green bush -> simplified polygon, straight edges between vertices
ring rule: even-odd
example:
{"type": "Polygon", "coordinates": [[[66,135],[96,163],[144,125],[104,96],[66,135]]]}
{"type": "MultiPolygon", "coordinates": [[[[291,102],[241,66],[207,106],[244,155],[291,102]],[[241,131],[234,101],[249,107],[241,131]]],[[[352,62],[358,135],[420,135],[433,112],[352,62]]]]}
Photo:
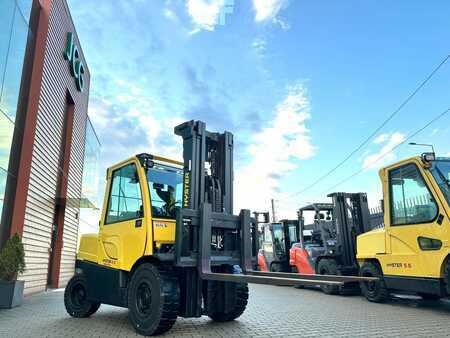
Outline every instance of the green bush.
{"type": "Polygon", "coordinates": [[[24,257],[25,255],[23,245],[20,238],[18,234],[16,234],[8,239],[3,247],[0,251],[0,280],[12,281],[12,280],[16,279],[18,273],[23,273],[25,269],[25,264],[24,257]]]}

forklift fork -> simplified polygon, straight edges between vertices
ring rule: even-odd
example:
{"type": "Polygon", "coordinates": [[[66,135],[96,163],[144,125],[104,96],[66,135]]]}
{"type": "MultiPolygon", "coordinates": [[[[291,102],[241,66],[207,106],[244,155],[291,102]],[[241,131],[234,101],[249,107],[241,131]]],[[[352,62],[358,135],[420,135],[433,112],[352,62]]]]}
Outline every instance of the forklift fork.
{"type": "Polygon", "coordinates": [[[354,276],[314,275],[291,273],[261,272],[253,270],[253,263],[257,249],[256,226],[252,221],[249,210],[241,210],[239,216],[221,214],[212,212],[210,203],[203,203],[199,211],[179,208],[177,217],[176,248],[176,265],[185,267],[189,266],[197,268],[198,275],[201,280],[207,280],[228,282],[264,284],[291,286],[309,286],[332,285],[340,286],[350,282],[376,280],[376,278],[370,278],[354,276]],[[219,254],[211,249],[211,236],[213,228],[219,228],[236,233],[236,240],[240,245],[226,255],[219,254]],[[184,241],[189,240],[185,233],[191,233],[193,238],[198,238],[198,252],[187,251],[183,254],[184,241]],[[212,266],[221,266],[224,265],[239,265],[243,273],[225,273],[213,272],[212,266]],[[186,231],[186,226],[191,228],[186,231]]]}

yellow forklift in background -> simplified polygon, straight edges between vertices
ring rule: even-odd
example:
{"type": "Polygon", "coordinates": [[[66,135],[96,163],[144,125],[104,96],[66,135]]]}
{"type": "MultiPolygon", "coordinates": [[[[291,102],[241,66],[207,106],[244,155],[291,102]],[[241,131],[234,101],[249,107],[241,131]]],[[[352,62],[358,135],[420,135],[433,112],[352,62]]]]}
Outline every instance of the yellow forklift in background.
{"type": "Polygon", "coordinates": [[[381,179],[384,199],[382,203],[384,210],[384,227],[357,236],[357,259],[360,266],[360,276],[369,277],[378,277],[377,281],[367,281],[361,283],[363,293],[369,301],[382,302],[388,299],[390,292],[402,292],[418,294],[427,299],[436,299],[450,295],[450,158],[436,158],[433,152],[398,162],[380,170],[379,175],[381,179]]]}
{"type": "Polygon", "coordinates": [[[205,314],[215,321],[230,321],[240,316],[246,308],[249,294],[247,283],[282,285],[343,285],[349,282],[375,279],[374,277],[309,275],[255,271],[258,242],[257,221],[250,217],[250,210],[241,210],[238,216],[233,214],[233,136],[230,132],[216,133],[207,131],[202,121],[190,121],[175,127],[175,133],[183,138],[183,162],[146,154],[137,155],[108,168],[106,190],[98,234],[82,235],[75,267],[75,274],[66,286],[64,300],[67,312],[74,317],[88,317],[96,312],[102,303],[129,308],[130,321],[138,333],[146,335],[160,334],[170,329],[178,317],[199,317],[205,314]]]}

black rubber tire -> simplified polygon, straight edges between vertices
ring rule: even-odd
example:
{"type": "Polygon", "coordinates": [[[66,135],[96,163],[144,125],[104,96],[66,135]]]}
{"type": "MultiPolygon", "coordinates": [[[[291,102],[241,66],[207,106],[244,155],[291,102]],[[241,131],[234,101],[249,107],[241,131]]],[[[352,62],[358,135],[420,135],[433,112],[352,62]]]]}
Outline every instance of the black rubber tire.
{"type": "MultiPolygon", "coordinates": [[[[338,270],[336,261],[332,259],[324,258],[324,259],[320,260],[317,269],[317,273],[321,275],[338,275],[338,270]]],[[[339,286],[335,285],[321,285],[321,290],[326,294],[331,295],[335,295],[339,294],[339,286]]]]}
{"type": "Polygon", "coordinates": [[[277,263],[275,262],[271,264],[270,268],[270,272],[282,272],[282,270],[281,263],[277,263]]]}
{"type": "MultiPolygon", "coordinates": [[[[291,268],[291,273],[298,273],[298,271],[297,267],[293,266],[291,268]]],[[[306,287],[303,285],[297,285],[293,287],[299,289],[303,289],[306,287]]]]}
{"type": "Polygon", "coordinates": [[[446,288],[447,296],[450,296],[450,259],[447,259],[447,261],[444,270],[444,283],[446,288]]]}
{"type": "Polygon", "coordinates": [[[178,278],[170,271],[149,263],[144,263],[135,270],[131,278],[128,288],[128,298],[129,318],[137,333],[148,336],[161,334],[171,329],[176,321],[179,309],[179,299],[180,295],[178,278]]]}
{"type": "Polygon", "coordinates": [[[242,315],[246,308],[248,301],[249,292],[247,283],[222,282],[214,281],[208,281],[204,293],[204,300],[206,307],[206,313],[213,321],[220,322],[226,322],[234,320],[242,315]],[[226,295],[232,299],[228,299],[233,304],[227,313],[224,307],[226,295]]]}
{"type": "Polygon", "coordinates": [[[441,297],[438,295],[433,294],[429,294],[419,293],[419,296],[421,296],[423,300],[432,301],[438,301],[441,297]]]}
{"type": "Polygon", "coordinates": [[[385,282],[383,278],[383,274],[378,264],[371,262],[365,262],[360,269],[360,276],[365,277],[378,277],[380,280],[373,282],[361,282],[361,289],[363,294],[368,301],[372,302],[381,303],[386,302],[389,298],[389,291],[386,286],[385,282]]]}
{"type": "Polygon", "coordinates": [[[81,274],[77,274],[70,279],[65,289],[64,296],[64,302],[67,313],[71,316],[77,318],[85,318],[90,316],[94,314],[100,307],[101,303],[88,301],[86,298],[87,296],[87,281],[85,276],[81,274]]]}

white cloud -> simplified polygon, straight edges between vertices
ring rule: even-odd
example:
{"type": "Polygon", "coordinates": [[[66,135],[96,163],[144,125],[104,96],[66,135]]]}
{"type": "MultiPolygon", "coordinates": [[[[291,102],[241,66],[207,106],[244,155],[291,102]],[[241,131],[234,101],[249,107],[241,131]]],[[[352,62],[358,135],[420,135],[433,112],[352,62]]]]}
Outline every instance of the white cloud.
{"type": "Polygon", "coordinates": [[[399,132],[395,132],[391,134],[383,134],[376,138],[374,143],[380,144],[384,144],[378,152],[372,153],[366,156],[363,161],[362,167],[365,169],[375,169],[380,167],[395,160],[396,156],[393,150],[393,148],[400,144],[404,142],[406,138],[405,135],[399,132]],[[380,140],[380,136],[384,136],[380,140]],[[380,142],[375,142],[377,140],[380,142]]]}
{"type": "Polygon", "coordinates": [[[215,27],[219,22],[220,10],[223,8],[225,0],[188,0],[186,5],[189,14],[195,26],[195,27],[190,33],[191,35],[196,33],[201,30],[214,31],[215,27]]]}
{"type": "Polygon", "coordinates": [[[252,43],[252,47],[259,58],[264,58],[266,51],[266,47],[267,43],[265,39],[263,38],[255,38],[252,43]]]}
{"type": "Polygon", "coordinates": [[[374,139],[373,143],[375,144],[379,144],[383,143],[389,138],[389,134],[388,133],[384,133],[379,135],[374,139]]]}
{"type": "Polygon", "coordinates": [[[164,16],[168,19],[177,22],[178,20],[178,18],[174,11],[168,8],[165,8],[163,11],[164,16]]]}
{"type": "Polygon", "coordinates": [[[308,159],[314,155],[315,149],[311,143],[309,132],[306,126],[306,122],[310,117],[310,109],[309,102],[306,96],[304,87],[299,83],[288,88],[288,92],[281,102],[276,106],[273,120],[268,123],[266,127],[252,137],[250,145],[246,149],[251,158],[249,163],[236,169],[235,198],[237,206],[235,213],[240,208],[248,208],[252,210],[268,210],[270,198],[277,198],[282,197],[279,191],[279,182],[281,178],[296,168],[296,161],[308,159]]]}
{"type": "Polygon", "coordinates": [[[253,0],[253,4],[255,12],[256,12],[255,17],[255,22],[262,22],[267,20],[271,20],[275,23],[280,23],[280,21],[283,23],[282,28],[285,23],[276,17],[280,10],[287,4],[287,0],[253,0]]]}
{"type": "Polygon", "coordinates": [[[283,20],[277,17],[276,17],[271,21],[275,24],[278,24],[281,28],[283,30],[289,30],[291,26],[290,25],[290,24],[283,20]]]}
{"type": "Polygon", "coordinates": [[[144,152],[161,155],[181,160],[182,156],[181,142],[180,138],[171,132],[176,125],[182,123],[183,119],[176,114],[169,116],[157,116],[157,105],[154,99],[145,95],[143,89],[132,83],[119,80],[115,82],[119,87],[119,92],[134,94],[123,94],[113,97],[114,102],[101,98],[90,103],[90,115],[96,128],[110,144],[108,144],[108,148],[112,147],[114,156],[109,160],[116,161],[138,153],[144,152]],[[112,114],[117,104],[121,104],[121,110],[119,114],[112,114]],[[129,138],[136,137],[135,133],[140,136],[139,142],[131,142],[129,138]]]}
{"type": "Polygon", "coordinates": [[[435,128],[431,131],[430,136],[434,136],[439,132],[439,128],[435,128]]]}

